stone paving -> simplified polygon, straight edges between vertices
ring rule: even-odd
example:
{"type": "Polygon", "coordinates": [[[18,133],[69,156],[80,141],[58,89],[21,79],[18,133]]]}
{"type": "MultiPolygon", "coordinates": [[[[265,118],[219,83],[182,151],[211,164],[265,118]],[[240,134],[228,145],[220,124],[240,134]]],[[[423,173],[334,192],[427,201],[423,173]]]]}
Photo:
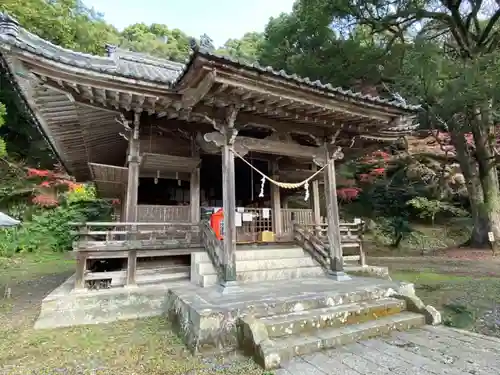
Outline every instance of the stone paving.
{"type": "Polygon", "coordinates": [[[275,375],[404,375],[496,375],[500,373],[500,339],[441,326],[436,327],[426,326],[415,330],[395,333],[389,337],[382,337],[296,358],[286,363],[282,363],[282,368],[274,371],[275,375]]]}

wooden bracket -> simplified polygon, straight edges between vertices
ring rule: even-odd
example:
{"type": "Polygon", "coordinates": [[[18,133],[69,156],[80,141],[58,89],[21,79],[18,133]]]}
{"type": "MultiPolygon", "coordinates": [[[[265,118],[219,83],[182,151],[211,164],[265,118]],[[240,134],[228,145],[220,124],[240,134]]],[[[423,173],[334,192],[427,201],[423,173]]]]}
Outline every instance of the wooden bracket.
{"type": "Polygon", "coordinates": [[[201,101],[206,94],[210,91],[216,80],[216,71],[217,70],[213,69],[208,72],[205,75],[198,85],[194,88],[189,88],[185,90],[182,96],[181,103],[183,108],[191,108],[201,101]]]}

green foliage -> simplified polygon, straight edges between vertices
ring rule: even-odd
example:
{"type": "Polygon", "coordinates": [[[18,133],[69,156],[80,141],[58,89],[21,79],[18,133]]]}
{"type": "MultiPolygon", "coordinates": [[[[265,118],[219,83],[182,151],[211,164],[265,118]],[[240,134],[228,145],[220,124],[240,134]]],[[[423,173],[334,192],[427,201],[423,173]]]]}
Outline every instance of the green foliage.
{"type": "Polygon", "coordinates": [[[70,204],[81,202],[89,202],[93,201],[97,199],[97,195],[95,187],[91,185],[87,184],[83,184],[76,187],[69,191],[66,195],[66,201],[70,204]]]}
{"type": "Polygon", "coordinates": [[[250,63],[258,62],[264,39],[263,33],[252,32],[248,32],[240,39],[230,39],[220,48],[216,52],[217,54],[229,56],[243,62],[250,63]]]}
{"type": "Polygon", "coordinates": [[[87,201],[82,199],[77,201],[65,203],[57,207],[50,209],[41,209],[32,215],[31,219],[23,222],[19,227],[0,229],[0,256],[11,256],[16,253],[54,251],[66,251],[71,249],[72,245],[73,237],[70,232],[75,229],[69,225],[73,222],[98,221],[107,221],[111,220],[112,207],[108,202],[97,200],[91,200],[87,201]]]}
{"type": "Polygon", "coordinates": [[[434,199],[429,199],[425,197],[415,197],[407,202],[407,204],[417,210],[420,218],[426,219],[430,219],[433,225],[434,224],[436,215],[440,213],[448,213],[454,216],[467,216],[468,212],[460,208],[456,207],[448,202],[434,199]]]}
{"type": "Polygon", "coordinates": [[[443,324],[447,326],[462,329],[468,329],[472,326],[476,319],[475,313],[473,310],[462,304],[451,303],[443,305],[443,324]]]}
{"type": "Polygon", "coordinates": [[[171,59],[172,61],[184,62],[188,56],[190,50],[189,43],[189,37],[185,33],[178,29],[169,29],[166,25],[156,24],[147,25],[143,23],[138,23],[129,26],[124,29],[120,36],[120,47],[137,52],[149,53],[155,56],[171,59]]]}
{"type": "Polygon", "coordinates": [[[406,217],[402,216],[391,216],[393,217],[383,218],[377,222],[375,228],[371,229],[377,239],[377,236],[379,241],[384,239],[384,238],[388,240],[388,245],[396,248],[400,246],[403,240],[407,239],[413,234],[414,230],[409,222],[406,217]]]}

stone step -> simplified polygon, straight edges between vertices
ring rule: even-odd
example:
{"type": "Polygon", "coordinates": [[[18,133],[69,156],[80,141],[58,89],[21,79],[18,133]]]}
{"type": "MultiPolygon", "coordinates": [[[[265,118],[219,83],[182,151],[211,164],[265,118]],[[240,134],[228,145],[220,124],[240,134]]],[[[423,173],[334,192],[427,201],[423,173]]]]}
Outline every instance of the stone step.
{"type": "MultiPolygon", "coordinates": [[[[283,247],[270,247],[256,248],[246,247],[242,249],[237,249],[235,256],[237,261],[254,260],[276,259],[287,258],[300,258],[310,256],[302,248],[297,246],[283,247]]],[[[197,252],[192,254],[192,259],[201,263],[209,263],[210,259],[206,251],[204,252],[197,252]]]]}
{"type": "MultiPolygon", "coordinates": [[[[313,267],[319,266],[310,256],[299,257],[272,259],[236,260],[236,268],[238,272],[257,271],[261,271],[279,269],[313,267]]],[[[198,274],[203,275],[215,274],[216,272],[211,262],[196,263],[196,270],[198,274]]]]}
{"type": "Polygon", "coordinates": [[[264,317],[260,318],[261,322],[266,326],[269,337],[274,338],[312,331],[325,328],[338,328],[345,325],[362,323],[397,314],[405,310],[406,305],[403,300],[392,298],[383,298],[378,300],[361,302],[316,309],[289,313],[270,317],[264,317]]]}
{"type": "MultiPolygon", "coordinates": [[[[287,280],[301,278],[309,278],[321,276],[325,274],[324,270],[319,266],[308,266],[310,267],[287,268],[271,269],[265,270],[243,271],[238,270],[237,276],[237,280],[243,283],[248,283],[260,281],[287,280]]],[[[217,283],[217,276],[214,271],[214,274],[196,275],[200,283],[199,285],[203,287],[214,285],[217,283]]]]}
{"type": "Polygon", "coordinates": [[[425,325],[425,315],[408,312],[402,312],[398,314],[363,323],[344,326],[340,328],[331,328],[321,329],[306,335],[299,334],[286,337],[282,337],[274,340],[264,340],[256,349],[254,353],[255,360],[267,370],[279,368],[280,364],[290,360],[294,357],[308,354],[326,349],[332,348],[363,340],[388,334],[393,331],[401,331],[425,325]]]}

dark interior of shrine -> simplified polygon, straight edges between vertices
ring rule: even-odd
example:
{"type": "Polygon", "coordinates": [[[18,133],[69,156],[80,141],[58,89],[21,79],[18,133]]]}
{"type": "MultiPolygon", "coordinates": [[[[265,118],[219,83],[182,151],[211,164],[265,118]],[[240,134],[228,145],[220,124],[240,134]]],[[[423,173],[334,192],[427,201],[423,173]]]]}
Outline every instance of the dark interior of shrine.
{"type": "MultiPolygon", "coordinates": [[[[190,200],[190,182],[178,180],[168,179],[140,178],[138,194],[138,204],[161,205],[180,205],[184,204],[188,205],[190,200]]],[[[266,182],[264,189],[264,198],[259,198],[262,176],[243,161],[236,157],[235,160],[235,170],[236,202],[237,206],[247,206],[252,205],[259,206],[260,203],[267,201],[269,196],[269,183],[266,182]]],[[[200,189],[201,187],[201,206],[222,206],[222,164],[221,155],[210,155],[206,154],[201,156],[200,189]]],[[[265,160],[246,157],[246,160],[263,173],[269,176],[269,171],[268,162],[265,160]]]]}

